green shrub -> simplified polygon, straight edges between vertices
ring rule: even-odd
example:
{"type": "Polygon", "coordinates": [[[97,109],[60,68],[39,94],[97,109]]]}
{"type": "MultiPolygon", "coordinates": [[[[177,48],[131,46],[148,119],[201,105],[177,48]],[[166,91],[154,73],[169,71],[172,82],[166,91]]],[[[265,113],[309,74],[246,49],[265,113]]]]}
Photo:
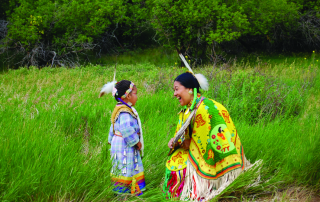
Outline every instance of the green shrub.
{"type": "MultiPolygon", "coordinates": [[[[202,55],[202,59],[204,59],[208,50],[212,50],[212,46],[217,43],[235,40],[244,35],[263,35],[267,34],[273,25],[280,22],[285,22],[290,23],[291,20],[294,20],[297,14],[297,8],[294,3],[289,3],[285,0],[271,1],[256,1],[252,0],[246,1],[226,1],[222,0],[216,1],[204,0],[187,1],[155,0],[152,15],[154,16],[153,25],[167,46],[173,47],[177,47],[180,51],[188,53],[194,57],[202,55]]],[[[216,57],[213,53],[211,54],[216,57]]]]}
{"type": "Polygon", "coordinates": [[[126,11],[122,0],[110,0],[106,1],[94,0],[68,1],[64,0],[56,1],[46,0],[19,0],[16,2],[19,6],[8,12],[8,18],[9,22],[8,29],[8,33],[6,37],[2,42],[2,48],[12,47],[23,55],[22,64],[38,66],[46,65],[49,61],[53,64],[66,65],[70,65],[77,61],[78,54],[92,49],[97,45],[93,43],[93,38],[101,35],[113,23],[121,22],[126,11]]]}

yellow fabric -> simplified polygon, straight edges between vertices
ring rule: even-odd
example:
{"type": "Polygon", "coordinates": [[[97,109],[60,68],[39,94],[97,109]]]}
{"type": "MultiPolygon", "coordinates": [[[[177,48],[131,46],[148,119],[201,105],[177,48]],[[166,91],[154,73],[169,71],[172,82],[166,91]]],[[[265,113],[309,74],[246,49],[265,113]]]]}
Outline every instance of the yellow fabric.
{"type": "MultiPolygon", "coordinates": [[[[179,148],[171,155],[169,160],[167,161],[166,166],[169,170],[173,171],[177,171],[186,168],[187,164],[188,152],[190,151],[180,148],[179,148]]],[[[175,133],[174,137],[183,124],[183,121],[187,119],[189,117],[190,113],[189,109],[184,112],[184,111],[179,112],[179,120],[175,133]]],[[[182,138],[186,139],[184,140],[188,140],[190,139],[189,134],[189,128],[186,129],[185,134],[182,138]]],[[[181,137],[180,140],[177,142],[181,143],[181,137]]]]}
{"type": "Polygon", "coordinates": [[[131,177],[119,176],[113,175],[115,174],[110,174],[112,180],[115,181],[120,182],[126,184],[131,184],[134,178],[136,181],[136,182],[142,179],[144,179],[144,172],[141,172],[131,177]]]}
{"type": "MultiPolygon", "coordinates": [[[[136,117],[136,116],[132,110],[132,109],[125,105],[117,105],[114,109],[111,116],[111,121],[113,125],[114,128],[114,124],[118,117],[121,112],[127,112],[131,114],[135,119],[136,117]]],[[[115,133],[114,129],[113,127],[113,132],[115,133]]]]}
{"type": "Polygon", "coordinates": [[[137,182],[136,178],[133,178],[131,188],[131,194],[134,194],[135,192],[136,189],[137,191],[137,193],[141,193],[141,191],[137,183],[137,182]]]}
{"type": "MultiPolygon", "coordinates": [[[[180,170],[186,167],[186,160],[188,159],[197,172],[198,175],[207,179],[216,179],[228,172],[243,167],[243,154],[241,142],[236,129],[225,107],[218,102],[205,98],[200,105],[191,123],[193,132],[192,131],[192,136],[189,151],[184,151],[183,149],[179,149],[172,154],[166,165],[169,170],[174,171],[180,170]]],[[[177,131],[181,127],[182,123],[188,116],[188,114],[180,113],[179,116],[179,122],[177,127],[177,131]]],[[[189,138],[189,133],[186,131],[185,138],[189,138]]]]}

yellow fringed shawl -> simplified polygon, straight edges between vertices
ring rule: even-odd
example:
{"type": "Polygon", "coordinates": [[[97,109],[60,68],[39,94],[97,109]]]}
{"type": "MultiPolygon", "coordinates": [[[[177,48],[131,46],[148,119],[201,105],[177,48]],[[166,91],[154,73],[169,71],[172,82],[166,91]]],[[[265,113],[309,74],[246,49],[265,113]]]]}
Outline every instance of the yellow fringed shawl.
{"type": "MultiPolygon", "coordinates": [[[[174,152],[166,163],[166,167],[171,171],[175,171],[183,169],[187,167],[188,161],[192,166],[199,176],[205,179],[212,180],[217,179],[225,174],[240,168],[244,169],[244,155],[242,146],[236,129],[226,108],[219,103],[213,100],[205,98],[200,104],[193,120],[191,123],[192,133],[191,141],[189,150],[185,150],[181,148],[174,152]]],[[[179,112],[179,121],[176,132],[179,130],[183,123],[190,114],[189,110],[179,112]]],[[[190,139],[188,130],[186,130],[184,137],[186,139],[190,139]]]]}

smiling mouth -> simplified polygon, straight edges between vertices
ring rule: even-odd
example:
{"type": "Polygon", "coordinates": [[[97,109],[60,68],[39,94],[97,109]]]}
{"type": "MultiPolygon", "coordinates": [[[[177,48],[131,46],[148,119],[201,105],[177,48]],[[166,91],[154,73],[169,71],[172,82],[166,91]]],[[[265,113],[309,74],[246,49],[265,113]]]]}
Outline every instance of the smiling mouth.
{"type": "Polygon", "coordinates": [[[181,101],[181,97],[177,97],[178,100],[181,101]]]}

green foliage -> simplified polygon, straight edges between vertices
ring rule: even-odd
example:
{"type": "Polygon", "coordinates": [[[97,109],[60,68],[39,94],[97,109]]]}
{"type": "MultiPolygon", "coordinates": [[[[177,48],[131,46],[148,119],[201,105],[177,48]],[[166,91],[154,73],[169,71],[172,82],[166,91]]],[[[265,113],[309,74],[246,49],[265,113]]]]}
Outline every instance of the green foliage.
{"type": "MultiPolygon", "coordinates": [[[[188,55],[191,63],[204,64],[208,58],[213,61],[221,51],[225,51],[224,44],[230,42],[233,50],[235,44],[240,44],[250,50],[255,50],[260,46],[264,49],[273,47],[282,51],[286,47],[302,48],[307,47],[319,47],[319,15],[320,1],[292,0],[268,0],[262,1],[250,0],[232,1],[220,0],[190,0],[186,1],[160,0],[134,0],[130,1],[118,0],[86,0],[74,1],[60,0],[56,1],[50,0],[4,0],[0,12],[0,18],[9,21],[8,32],[5,38],[0,41],[0,53],[7,52],[10,58],[15,58],[23,64],[38,66],[44,66],[50,63],[62,66],[76,66],[80,63],[69,65],[75,61],[79,61],[79,53],[92,51],[101,53],[120,52],[139,47],[145,47],[156,42],[172,49],[176,47],[183,53],[188,55]]],[[[6,29],[4,25],[0,27],[0,33],[4,33],[6,29]]]]}
{"type": "Polygon", "coordinates": [[[101,34],[111,23],[120,21],[125,11],[121,6],[123,2],[120,0],[105,1],[95,0],[68,1],[62,0],[58,1],[44,0],[35,1],[21,0],[19,2],[20,6],[14,9],[14,12],[9,17],[10,25],[7,39],[9,44],[18,42],[26,46],[26,48],[32,48],[34,44],[43,41],[54,44],[63,49],[58,48],[61,52],[66,51],[61,47],[70,47],[74,45],[74,43],[78,44],[92,42],[94,36],[101,34]]]}
{"type": "Polygon", "coordinates": [[[181,49],[185,50],[203,43],[212,44],[214,41],[220,43],[237,39],[241,36],[248,34],[254,35],[259,34],[267,34],[272,26],[276,23],[284,21],[290,22],[295,17],[290,17],[297,14],[297,8],[291,3],[288,4],[286,0],[271,1],[256,1],[252,0],[246,1],[226,1],[222,0],[214,1],[201,1],[203,0],[187,1],[155,0],[155,5],[153,9],[154,20],[153,25],[163,39],[167,40],[170,46],[177,46],[181,49]]]}
{"type": "Polygon", "coordinates": [[[319,12],[320,10],[320,1],[318,0],[310,0],[312,1],[308,0],[288,0],[288,2],[293,2],[295,3],[299,6],[299,10],[303,13],[310,11],[310,10],[317,11],[319,12]]]}

